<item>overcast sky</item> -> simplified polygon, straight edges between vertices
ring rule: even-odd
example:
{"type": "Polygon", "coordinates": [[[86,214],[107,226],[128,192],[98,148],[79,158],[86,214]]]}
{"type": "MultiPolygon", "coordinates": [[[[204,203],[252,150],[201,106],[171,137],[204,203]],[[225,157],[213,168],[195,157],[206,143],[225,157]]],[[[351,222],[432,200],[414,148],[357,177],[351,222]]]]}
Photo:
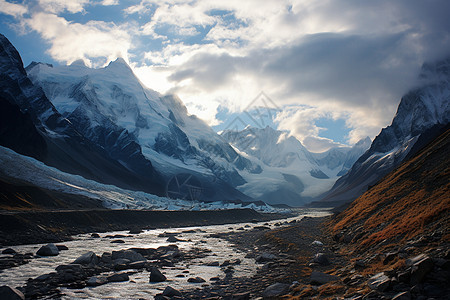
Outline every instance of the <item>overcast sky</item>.
{"type": "Polygon", "coordinates": [[[178,94],[187,106],[190,113],[198,115],[217,130],[222,130],[245,111],[254,112],[260,105],[268,105],[276,109],[270,124],[283,130],[288,130],[314,152],[323,151],[333,145],[354,143],[366,136],[375,137],[382,127],[389,125],[402,95],[418,83],[417,79],[422,63],[450,56],[450,0],[415,1],[351,0],[341,1],[301,0],[297,1],[225,0],[182,1],[146,0],[127,1],[115,0],[0,0],[0,30],[18,49],[26,65],[33,60],[67,65],[80,58],[91,67],[101,67],[118,57],[123,57],[145,85],[161,93],[172,92],[178,94]],[[263,91],[263,99],[255,99],[263,91]]]}

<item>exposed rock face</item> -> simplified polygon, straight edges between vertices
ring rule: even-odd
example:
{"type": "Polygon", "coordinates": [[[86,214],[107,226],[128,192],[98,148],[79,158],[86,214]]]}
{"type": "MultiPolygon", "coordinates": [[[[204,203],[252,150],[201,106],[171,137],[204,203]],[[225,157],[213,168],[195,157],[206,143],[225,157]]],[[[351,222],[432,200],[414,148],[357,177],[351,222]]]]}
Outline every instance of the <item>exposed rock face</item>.
{"type": "Polygon", "coordinates": [[[403,96],[391,125],[383,129],[375,139],[367,152],[357,160],[348,173],[338,180],[330,191],[323,196],[321,201],[330,204],[337,205],[352,201],[363,193],[371,186],[405,160],[409,158],[444,131],[450,120],[450,58],[433,64],[425,64],[422,68],[421,78],[422,86],[409,92],[403,96]]]}

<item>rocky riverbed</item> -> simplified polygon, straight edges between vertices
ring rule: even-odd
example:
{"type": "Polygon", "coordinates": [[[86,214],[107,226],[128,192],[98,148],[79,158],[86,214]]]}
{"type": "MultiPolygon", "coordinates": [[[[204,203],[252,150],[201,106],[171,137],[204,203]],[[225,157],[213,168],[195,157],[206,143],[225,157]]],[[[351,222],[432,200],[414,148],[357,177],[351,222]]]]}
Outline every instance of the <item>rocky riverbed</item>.
{"type": "Polygon", "coordinates": [[[449,258],[448,244],[439,235],[418,237],[387,252],[348,253],[349,241],[343,237],[351,232],[332,235],[328,230],[326,212],[310,212],[312,213],[280,221],[197,227],[78,235],[73,241],[55,245],[25,245],[3,250],[2,259],[10,260],[10,266],[0,273],[0,284],[19,288],[6,293],[23,293],[27,299],[43,298],[82,299],[101,298],[118,299],[350,299],[446,299],[449,291],[449,258]],[[37,251],[48,254],[58,251],[56,256],[36,256],[37,251]]]}
{"type": "MultiPolygon", "coordinates": [[[[243,297],[248,294],[247,288],[253,284],[253,278],[266,263],[274,259],[272,255],[258,249],[250,250],[236,246],[231,238],[236,233],[251,232],[259,234],[272,229],[289,226],[289,222],[298,222],[304,215],[280,221],[253,222],[225,225],[165,229],[139,230],[104,233],[84,234],[75,236],[73,240],[58,244],[36,244],[10,247],[0,258],[5,261],[5,268],[0,274],[0,284],[16,288],[30,299],[43,298],[84,299],[94,298],[139,299],[151,299],[167,290],[164,295],[178,296],[180,291],[185,299],[207,297],[230,297],[244,292],[243,297]]],[[[328,213],[323,211],[312,211],[305,214],[317,217],[328,213]]]]}

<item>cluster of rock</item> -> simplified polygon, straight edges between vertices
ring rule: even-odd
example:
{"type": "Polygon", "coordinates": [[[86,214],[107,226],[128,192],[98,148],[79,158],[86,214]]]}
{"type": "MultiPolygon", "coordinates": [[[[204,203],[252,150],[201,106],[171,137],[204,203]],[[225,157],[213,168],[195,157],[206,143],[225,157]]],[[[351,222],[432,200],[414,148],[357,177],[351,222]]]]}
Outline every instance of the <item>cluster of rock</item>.
{"type": "Polygon", "coordinates": [[[2,256],[0,256],[0,270],[2,270],[10,268],[19,266],[27,263],[32,259],[34,255],[31,253],[24,253],[26,254],[17,253],[14,249],[10,248],[9,248],[2,250],[2,256]]]}
{"type": "MultiPolygon", "coordinates": [[[[166,276],[160,271],[164,267],[173,267],[175,263],[188,259],[200,258],[205,257],[210,250],[197,248],[184,252],[179,249],[177,245],[170,245],[157,248],[133,248],[110,252],[105,252],[100,256],[91,251],[85,253],[70,264],[57,266],[54,272],[44,274],[33,279],[29,279],[25,287],[19,288],[19,292],[24,294],[28,298],[37,298],[41,297],[56,298],[62,296],[59,287],[75,288],[79,289],[87,287],[93,287],[115,282],[130,281],[130,275],[146,270],[149,272],[149,282],[162,282],[167,280],[166,276]]],[[[60,249],[64,249],[63,244],[58,247],[52,244],[48,244],[40,248],[37,252],[37,256],[55,256],[59,254],[60,249]]],[[[166,297],[175,299],[182,297],[180,292],[168,286],[162,294],[157,295],[157,298],[166,297]]],[[[203,278],[197,277],[188,278],[188,282],[204,282],[203,278]]]]}

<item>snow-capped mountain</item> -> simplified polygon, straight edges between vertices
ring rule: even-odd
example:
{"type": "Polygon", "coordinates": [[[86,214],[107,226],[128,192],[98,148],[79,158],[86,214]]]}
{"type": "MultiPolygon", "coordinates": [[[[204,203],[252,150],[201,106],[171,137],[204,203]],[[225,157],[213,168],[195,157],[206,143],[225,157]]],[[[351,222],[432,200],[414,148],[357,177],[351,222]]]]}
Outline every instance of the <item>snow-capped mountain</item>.
{"type": "Polygon", "coordinates": [[[412,156],[447,127],[450,119],[450,58],[433,64],[424,64],[420,77],[422,85],[403,96],[391,125],[383,129],[375,139],[367,152],[359,158],[347,174],[340,178],[329,192],[325,194],[317,205],[337,205],[352,201],[407,158],[412,156]]]}
{"type": "MultiPolygon", "coordinates": [[[[0,34],[0,94],[2,115],[6,118],[2,118],[1,144],[10,148],[22,154],[34,157],[49,165],[69,173],[81,175],[86,178],[131,189],[138,189],[157,194],[163,194],[162,181],[159,175],[154,169],[150,161],[144,159],[142,155],[136,153],[135,158],[140,162],[142,173],[133,172],[108,155],[103,148],[89,141],[65,118],[61,115],[48,99],[40,87],[33,84],[28,77],[19,54],[6,37],[0,34]]],[[[1,170],[7,173],[9,170],[1,170]]]]}
{"type": "Polygon", "coordinates": [[[220,135],[250,160],[262,168],[258,174],[250,174],[245,170],[239,171],[247,182],[237,188],[241,191],[255,198],[274,204],[285,203],[295,206],[300,206],[311,201],[316,197],[331,188],[341,172],[345,169],[347,164],[354,162],[361,154],[365,152],[370,144],[367,140],[363,140],[353,147],[346,147],[334,148],[324,153],[310,153],[297,139],[286,132],[275,130],[271,127],[261,128],[248,127],[241,131],[234,131],[226,130],[220,135]]]}
{"type": "Polygon", "coordinates": [[[119,58],[104,68],[94,69],[86,67],[82,61],[76,61],[72,65],[54,67],[47,64],[33,63],[25,69],[34,84],[41,87],[59,113],[71,123],[81,135],[102,148],[114,159],[118,161],[125,167],[133,171],[139,170],[142,165],[133,159],[134,154],[143,155],[164,178],[166,182],[178,174],[189,174],[195,176],[201,184],[203,200],[218,200],[251,199],[233,188],[246,182],[237,170],[257,171],[258,167],[240,155],[227,143],[222,140],[206,123],[194,116],[189,115],[186,108],[176,96],[170,95],[163,96],[158,93],[143,86],[123,59],[119,58]]]}
{"type": "Polygon", "coordinates": [[[311,153],[317,162],[321,166],[325,166],[329,169],[333,170],[340,169],[336,175],[341,176],[348,172],[348,171],[361,155],[365,153],[370,147],[372,140],[368,137],[360,140],[353,146],[351,148],[347,147],[335,147],[321,153],[311,153]]]}

